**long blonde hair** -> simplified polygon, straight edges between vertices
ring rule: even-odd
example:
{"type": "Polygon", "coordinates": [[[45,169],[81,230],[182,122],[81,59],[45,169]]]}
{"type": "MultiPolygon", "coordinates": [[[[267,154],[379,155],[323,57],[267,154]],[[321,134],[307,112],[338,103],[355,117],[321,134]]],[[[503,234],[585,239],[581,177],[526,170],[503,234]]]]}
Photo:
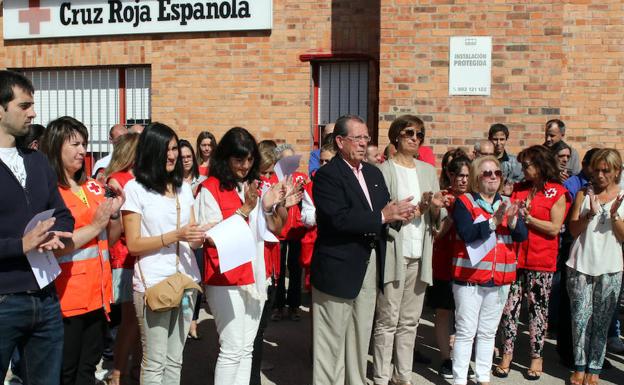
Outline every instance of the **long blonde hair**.
{"type": "Polygon", "coordinates": [[[120,171],[125,171],[131,168],[134,164],[139,135],[138,133],[129,133],[121,136],[116,144],[115,143],[111,160],[105,171],[105,177],[108,178],[112,173],[120,171]]]}

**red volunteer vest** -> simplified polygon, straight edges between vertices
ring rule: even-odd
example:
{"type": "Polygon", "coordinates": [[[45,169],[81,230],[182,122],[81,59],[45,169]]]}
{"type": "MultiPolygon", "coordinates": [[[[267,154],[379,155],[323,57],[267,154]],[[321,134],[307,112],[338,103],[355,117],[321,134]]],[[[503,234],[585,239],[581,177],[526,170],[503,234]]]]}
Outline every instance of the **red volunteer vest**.
{"type": "MultiPolygon", "coordinates": [[[[69,254],[61,256],[57,259],[62,271],[55,282],[60,302],[63,317],[72,317],[103,308],[108,314],[112,300],[112,278],[106,231],[105,229],[98,237],[92,239],[79,249],[69,254]]],[[[75,220],[75,231],[91,223],[98,205],[105,200],[104,187],[94,180],[89,180],[82,186],[89,203],[89,207],[69,189],[59,187],[60,194],[75,220]]]]}
{"type": "MultiPolygon", "coordinates": [[[[453,261],[453,270],[452,275],[454,280],[478,284],[484,284],[492,280],[496,286],[500,286],[512,283],[516,277],[516,257],[510,232],[506,225],[506,220],[496,228],[497,243],[495,247],[479,262],[474,267],[469,258],[465,243],[461,242],[459,248],[455,250],[453,261]]],[[[469,192],[458,197],[462,202],[471,214],[473,221],[481,215],[488,220],[493,216],[475,203],[474,199],[469,192]]]]}
{"type": "MultiPolygon", "coordinates": [[[[518,268],[537,271],[554,272],[557,267],[557,257],[559,249],[559,233],[555,236],[550,236],[534,229],[528,225],[528,235],[527,240],[517,245],[518,263],[518,268]]],[[[541,191],[538,191],[530,203],[530,214],[533,218],[550,221],[551,219],[551,210],[553,206],[562,196],[566,196],[566,207],[564,217],[566,216],[571,202],[569,195],[565,187],[558,183],[552,183],[548,182],[541,191]]],[[[511,201],[526,201],[533,186],[525,183],[519,183],[514,186],[514,191],[511,197],[511,201]]]]}
{"type": "MultiPolygon", "coordinates": [[[[205,284],[216,286],[241,286],[255,283],[252,266],[252,262],[248,262],[222,274],[219,268],[219,261],[217,248],[204,244],[204,260],[205,264],[204,279],[205,284]]],[[[224,190],[220,188],[220,184],[218,179],[212,176],[202,182],[201,187],[208,189],[216,201],[221,211],[224,220],[235,214],[236,210],[242,207],[242,202],[235,189],[231,190],[224,190]]]]}
{"type": "MultiPolygon", "coordinates": [[[[464,242],[459,238],[456,232],[454,223],[444,236],[435,240],[434,242],[432,254],[432,262],[433,278],[437,280],[449,281],[452,280],[454,250],[459,250],[464,246],[464,242]]],[[[452,215],[454,205],[448,208],[448,213],[449,217],[452,215]]]]}

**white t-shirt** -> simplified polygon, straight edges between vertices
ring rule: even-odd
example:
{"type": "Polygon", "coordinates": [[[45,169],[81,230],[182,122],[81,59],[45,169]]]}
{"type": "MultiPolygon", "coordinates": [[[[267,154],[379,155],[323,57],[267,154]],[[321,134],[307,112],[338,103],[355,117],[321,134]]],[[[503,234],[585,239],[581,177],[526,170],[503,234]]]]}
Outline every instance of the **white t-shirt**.
{"type": "MultiPolygon", "coordinates": [[[[141,237],[147,237],[158,236],[176,229],[177,215],[175,198],[170,198],[147,189],[135,180],[131,180],[125,185],[124,189],[126,200],[121,210],[134,212],[141,215],[141,237]]],[[[148,288],[176,273],[176,243],[172,243],[167,247],[139,257],[135,263],[133,282],[133,289],[138,292],[145,292],[138,266],[139,262],[148,288]]],[[[180,271],[192,277],[197,283],[201,279],[194,254],[187,242],[180,242],[180,271]]],[[[194,201],[191,189],[188,184],[184,183],[177,191],[180,203],[180,228],[189,223],[194,201]]]]}
{"type": "MultiPolygon", "coordinates": [[[[610,215],[610,209],[615,200],[605,203],[600,212],[600,213],[593,217],[587,226],[586,230],[575,239],[571,248],[569,259],[566,264],[570,267],[581,273],[592,276],[597,276],[605,274],[621,272],[624,268],[622,246],[618,241],[613,233],[612,222],[610,215]]],[[[589,197],[585,195],[580,212],[580,217],[584,217],[590,209],[589,197]]],[[[620,216],[624,218],[624,204],[622,204],[617,211],[620,216]]]]}
{"type": "Polygon", "coordinates": [[[0,148],[0,159],[7,165],[21,185],[25,188],[26,184],[26,176],[27,176],[23,158],[19,154],[16,147],[10,148],[0,148]]]}
{"type": "MultiPolygon", "coordinates": [[[[425,231],[425,223],[422,216],[414,219],[408,223],[403,225],[401,229],[403,242],[402,247],[404,257],[409,258],[421,258],[423,250],[423,243],[425,231]]],[[[419,184],[416,168],[409,168],[393,163],[397,174],[397,180],[402,182],[397,184],[398,188],[397,197],[400,201],[410,196],[414,197],[411,203],[417,205],[421,198],[422,194],[419,184]]]]}
{"type": "Polygon", "coordinates": [[[94,164],[93,169],[92,168],[93,173],[92,177],[94,178],[97,176],[98,170],[102,169],[106,169],[110,163],[112,159],[112,153],[109,153],[109,154],[100,159],[94,164]]]}

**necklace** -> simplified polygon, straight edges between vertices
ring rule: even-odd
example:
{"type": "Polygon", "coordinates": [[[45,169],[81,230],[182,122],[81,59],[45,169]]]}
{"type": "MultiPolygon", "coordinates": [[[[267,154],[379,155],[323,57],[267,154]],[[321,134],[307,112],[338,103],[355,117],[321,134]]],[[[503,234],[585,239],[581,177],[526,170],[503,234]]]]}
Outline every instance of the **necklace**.
{"type": "Polygon", "coordinates": [[[600,203],[600,214],[599,212],[600,217],[599,222],[600,224],[604,224],[606,222],[607,218],[607,212],[605,208],[605,206],[608,202],[604,203],[600,203]]]}

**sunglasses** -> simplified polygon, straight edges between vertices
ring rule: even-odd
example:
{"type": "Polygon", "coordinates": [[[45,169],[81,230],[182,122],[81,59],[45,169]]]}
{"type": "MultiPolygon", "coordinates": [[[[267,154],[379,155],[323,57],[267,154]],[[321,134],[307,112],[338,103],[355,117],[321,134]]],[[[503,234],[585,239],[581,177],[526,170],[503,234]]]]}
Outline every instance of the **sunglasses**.
{"type": "Polygon", "coordinates": [[[415,129],[409,128],[403,131],[402,135],[406,137],[414,137],[414,134],[418,140],[423,141],[425,136],[423,132],[421,131],[416,131],[415,129]]]}
{"type": "Polygon", "coordinates": [[[501,170],[497,170],[493,171],[491,170],[487,170],[482,172],[482,177],[485,178],[491,178],[492,176],[496,176],[494,177],[498,178],[502,177],[502,172],[501,170]]]}

